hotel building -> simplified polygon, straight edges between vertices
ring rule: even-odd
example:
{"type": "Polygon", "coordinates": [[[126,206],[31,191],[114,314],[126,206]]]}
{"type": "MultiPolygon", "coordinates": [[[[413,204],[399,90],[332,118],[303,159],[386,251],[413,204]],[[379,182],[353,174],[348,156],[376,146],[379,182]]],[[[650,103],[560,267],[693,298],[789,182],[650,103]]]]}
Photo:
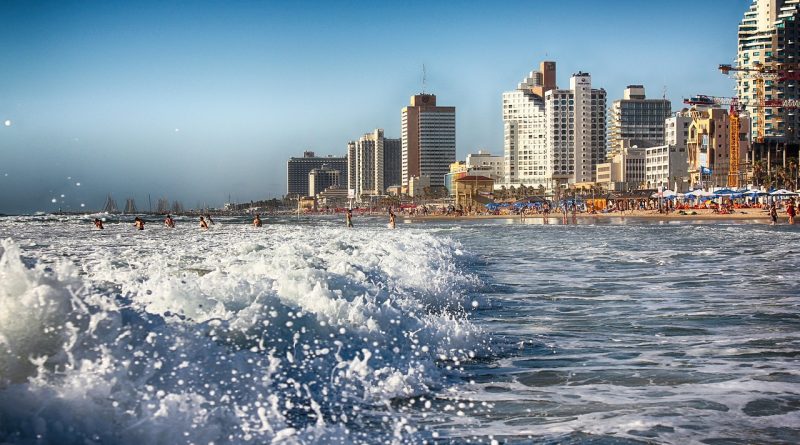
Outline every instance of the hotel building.
{"type": "Polygon", "coordinates": [[[287,165],[287,196],[292,197],[306,196],[309,191],[309,175],[311,171],[316,168],[321,168],[325,165],[329,168],[340,171],[340,178],[346,174],[347,170],[347,158],[334,156],[317,157],[313,151],[305,151],[302,157],[293,157],[288,160],[287,165]]]}
{"type": "Polygon", "coordinates": [[[372,132],[365,134],[356,141],[349,142],[347,146],[347,155],[348,169],[347,180],[348,188],[355,190],[356,199],[360,200],[364,196],[384,195],[388,186],[396,185],[400,175],[400,149],[401,143],[399,139],[388,139],[384,137],[384,130],[377,129],[372,132]]]}
{"type": "Polygon", "coordinates": [[[410,105],[403,108],[401,113],[402,179],[402,185],[407,188],[412,177],[427,178],[422,181],[433,187],[440,187],[444,186],[445,175],[449,172],[449,167],[456,159],[456,112],[455,107],[443,106],[436,106],[436,96],[432,94],[419,94],[411,97],[410,105]]]}

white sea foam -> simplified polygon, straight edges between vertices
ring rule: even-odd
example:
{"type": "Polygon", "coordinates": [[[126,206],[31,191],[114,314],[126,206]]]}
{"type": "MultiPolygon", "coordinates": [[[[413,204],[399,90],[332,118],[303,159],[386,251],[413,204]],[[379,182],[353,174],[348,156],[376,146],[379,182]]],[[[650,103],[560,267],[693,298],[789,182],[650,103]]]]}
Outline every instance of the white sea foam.
{"type": "Polygon", "coordinates": [[[457,262],[460,246],[451,240],[413,231],[351,230],[327,227],[270,227],[261,232],[230,224],[202,233],[186,224],[173,231],[150,227],[143,233],[132,232],[128,226],[111,224],[104,233],[47,223],[33,227],[23,220],[11,230],[17,241],[3,240],[0,261],[0,436],[8,443],[54,442],[71,443],[296,443],[417,442],[416,432],[399,408],[394,415],[375,419],[366,414],[373,406],[392,411],[392,401],[414,397],[446,383],[447,373],[440,361],[468,362],[470,353],[482,348],[478,331],[464,318],[471,302],[465,294],[480,284],[475,277],[462,272],[457,262]]]}

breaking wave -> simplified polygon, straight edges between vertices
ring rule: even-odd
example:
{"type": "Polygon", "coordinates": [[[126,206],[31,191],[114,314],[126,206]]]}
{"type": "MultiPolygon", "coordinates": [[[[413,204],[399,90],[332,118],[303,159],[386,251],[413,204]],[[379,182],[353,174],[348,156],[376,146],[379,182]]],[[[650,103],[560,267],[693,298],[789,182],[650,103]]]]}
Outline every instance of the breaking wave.
{"type": "Polygon", "coordinates": [[[473,305],[467,296],[482,285],[474,275],[462,272],[464,257],[457,242],[415,231],[278,226],[262,231],[221,225],[203,235],[192,229],[138,233],[112,226],[104,232],[60,233],[56,225],[35,248],[24,240],[3,240],[0,249],[0,439],[9,443],[215,443],[417,443],[430,436],[424,426],[410,418],[408,407],[424,412],[433,391],[458,381],[457,366],[485,350],[481,334],[466,318],[473,305]]]}

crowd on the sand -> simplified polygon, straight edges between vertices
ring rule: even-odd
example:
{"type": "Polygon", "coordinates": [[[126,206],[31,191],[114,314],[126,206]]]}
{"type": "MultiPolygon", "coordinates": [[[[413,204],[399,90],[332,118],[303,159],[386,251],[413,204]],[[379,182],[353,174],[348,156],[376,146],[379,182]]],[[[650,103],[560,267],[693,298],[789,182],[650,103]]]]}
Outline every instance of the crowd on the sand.
{"type": "MultiPolygon", "coordinates": [[[[553,214],[567,218],[569,214],[574,217],[578,214],[592,214],[622,212],[649,211],[664,214],[676,213],[680,215],[697,215],[696,210],[709,211],[713,214],[725,215],[748,209],[753,209],[767,212],[772,224],[777,224],[779,214],[786,213],[789,224],[794,224],[797,211],[797,205],[794,198],[786,200],[773,200],[763,203],[754,203],[725,201],[718,203],[708,201],[699,205],[677,204],[668,200],[662,203],[656,203],[649,201],[611,203],[600,211],[590,205],[567,202],[554,206],[548,202],[538,203],[539,205],[505,209],[484,209],[479,211],[468,208],[464,210],[451,206],[444,207],[424,206],[396,209],[405,217],[450,216],[454,217],[470,216],[515,215],[521,217],[539,215],[547,217],[553,214]]],[[[210,214],[199,216],[199,228],[206,231],[214,222],[210,214]]],[[[346,208],[341,211],[344,215],[346,228],[353,228],[353,209],[346,208]]],[[[395,229],[397,216],[391,206],[388,210],[388,228],[395,229]]],[[[145,230],[145,221],[137,215],[132,226],[137,230],[145,230]]],[[[175,228],[175,221],[168,213],[162,224],[167,228],[175,228]]],[[[252,227],[259,228],[264,225],[259,213],[252,220],[252,227]]],[[[95,217],[94,226],[98,229],[104,229],[103,221],[95,217]]],[[[326,209],[323,213],[340,213],[340,209],[326,209]]],[[[366,209],[356,209],[364,213],[366,209]]]]}

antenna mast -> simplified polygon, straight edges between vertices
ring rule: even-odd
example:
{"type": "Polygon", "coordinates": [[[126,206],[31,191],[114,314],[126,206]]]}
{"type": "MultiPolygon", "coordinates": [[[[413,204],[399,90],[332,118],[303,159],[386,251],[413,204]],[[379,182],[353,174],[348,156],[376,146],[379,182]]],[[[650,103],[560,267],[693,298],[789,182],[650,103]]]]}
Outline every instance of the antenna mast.
{"type": "Polygon", "coordinates": [[[422,69],[422,93],[425,94],[426,82],[426,70],[425,65],[423,62],[422,69]]]}

